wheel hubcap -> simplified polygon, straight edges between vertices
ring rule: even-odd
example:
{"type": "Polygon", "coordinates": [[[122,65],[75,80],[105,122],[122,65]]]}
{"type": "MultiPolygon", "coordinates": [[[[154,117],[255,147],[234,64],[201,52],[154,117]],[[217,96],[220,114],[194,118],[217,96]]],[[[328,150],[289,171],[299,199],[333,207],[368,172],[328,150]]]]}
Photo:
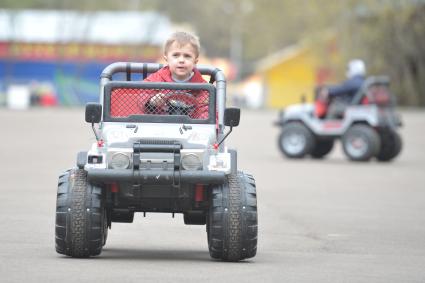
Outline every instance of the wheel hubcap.
{"type": "Polygon", "coordinates": [[[294,155],[299,153],[304,149],[306,145],[306,141],[305,137],[301,134],[297,133],[292,133],[282,139],[282,145],[285,150],[290,154],[294,155]]]}
{"type": "Polygon", "coordinates": [[[350,138],[349,138],[346,145],[346,149],[349,154],[354,157],[359,157],[366,153],[368,146],[367,141],[362,137],[352,137],[350,138]]]}

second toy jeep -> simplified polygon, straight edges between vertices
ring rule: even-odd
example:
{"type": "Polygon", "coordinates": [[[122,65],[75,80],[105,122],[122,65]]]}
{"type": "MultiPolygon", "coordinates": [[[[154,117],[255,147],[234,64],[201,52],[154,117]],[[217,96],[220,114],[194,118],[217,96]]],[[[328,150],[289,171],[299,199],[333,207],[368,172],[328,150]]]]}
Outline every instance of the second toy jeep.
{"type": "Polygon", "coordinates": [[[85,121],[91,124],[97,140],[89,150],[78,154],[76,167],[60,175],[58,184],[56,214],[56,252],[74,257],[86,257],[99,255],[106,242],[108,230],[114,222],[132,223],[135,212],[150,213],[182,213],[186,225],[206,225],[209,252],[211,257],[228,261],[237,261],[255,256],[257,247],[257,212],[256,189],[254,177],[237,170],[237,152],[226,147],[223,142],[233,128],[239,124],[240,110],[236,108],[226,108],[226,80],[221,70],[208,66],[197,66],[202,74],[211,76],[211,84],[156,83],[131,80],[132,74],[143,74],[143,78],[162,67],[159,63],[113,63],[105,68],[101,75],[100,92],[100,103],[90,103],[86,106],[85,121]],[[125,74],[126,80],[116,78],[125,74]]]}
{"type": "Polygon", "coordinates": [[[396,110],[395,98],[389,90],[390,81],[388,77],[380,76],[368,77],[361,88],[350,103],[346,105],[336,117],[327,118],[325,113],[318,115],[319,106],[328,107],[328,103],[323,103],[317,98],[315,104],[308,104],[292,105],[280,112],[279,119],[275,124],[281,127],[281,133],[278,138],[278,146],[282,153],[288,158],[302,158],[310,154],[313,158],[322,158],[332,151],[335,140],[341,139],[343,151],[349,159],[355,161],[368,161],[375,157],[378,161],[386,162],[391,161],[400,154],[402,147],[402,140],[398,130],[401,125],[401,119],[396,110]]]}

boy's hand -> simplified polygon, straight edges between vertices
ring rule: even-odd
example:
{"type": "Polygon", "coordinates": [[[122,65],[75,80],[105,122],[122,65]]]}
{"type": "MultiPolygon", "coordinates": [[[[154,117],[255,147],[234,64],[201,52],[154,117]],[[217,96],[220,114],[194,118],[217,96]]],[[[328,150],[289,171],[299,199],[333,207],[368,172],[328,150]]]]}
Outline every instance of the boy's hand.
{"type": "Polygon", "coordinates": [[[159,106],[163,104],[164,103],[164,99],[166,95],[163,93],[158,93],[149,100],[149,104],[151,104],[153,106],[159,106]]]}

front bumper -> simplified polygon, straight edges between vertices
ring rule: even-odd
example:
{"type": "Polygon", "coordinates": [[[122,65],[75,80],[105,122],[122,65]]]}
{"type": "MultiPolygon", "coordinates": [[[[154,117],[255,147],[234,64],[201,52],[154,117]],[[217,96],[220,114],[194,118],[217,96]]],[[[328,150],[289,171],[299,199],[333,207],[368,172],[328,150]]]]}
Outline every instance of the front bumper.
{"type": "Polygon", "coordinates": [[[179,171],[165,170],[144,170],[122,169],[87,169],[88,180],[94,182],[110,183],[113,182],[134,182],[139,184],[162,185],[191,184],[223,184],[225,181],[225,173],[218,171],[191,171],[183,170],[179,171]]]}

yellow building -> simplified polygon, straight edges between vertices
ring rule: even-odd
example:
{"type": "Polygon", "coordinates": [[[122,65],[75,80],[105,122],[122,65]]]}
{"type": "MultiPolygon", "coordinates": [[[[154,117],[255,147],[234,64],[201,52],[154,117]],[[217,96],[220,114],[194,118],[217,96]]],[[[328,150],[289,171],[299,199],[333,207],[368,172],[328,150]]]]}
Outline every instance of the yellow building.
{"type": "Polygon", "coordinates": [[[264,97],[264,106],[270,108],[281,108],[293,104],[299,103],[304,99],[308,102],[313,101],[315,86],[331,81],[334,77],[334,73],[331,68],[332,65],[330,61],[335,61],[336,55],[335,40],[330,40],[324,48],[325,52],[319,51],[310,44],[304,43],[288,47],[280,51],[265,58],[259,62],[256,73],[260,74],[262,78],[264,97]],[[321,58],[321,54],[325,54],[326,58],[321,58]],[[326,66],[321,62],[327,62],[326,66]]]}

